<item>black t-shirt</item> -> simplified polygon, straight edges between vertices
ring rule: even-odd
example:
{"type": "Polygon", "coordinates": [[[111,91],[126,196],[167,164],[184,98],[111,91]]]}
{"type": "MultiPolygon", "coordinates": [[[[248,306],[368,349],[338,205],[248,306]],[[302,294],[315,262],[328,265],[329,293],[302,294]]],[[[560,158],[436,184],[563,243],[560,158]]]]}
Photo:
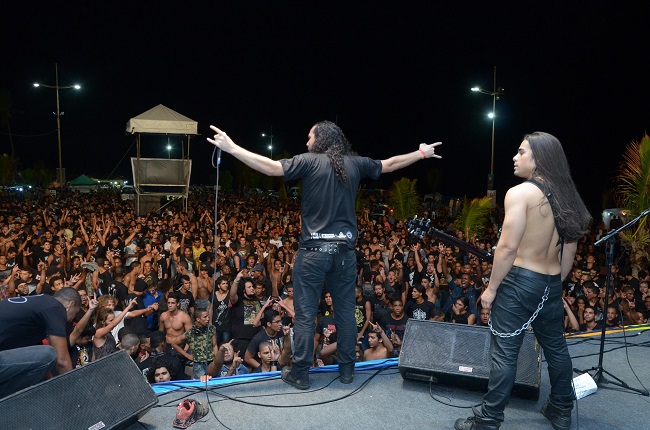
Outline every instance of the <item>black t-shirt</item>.
{"type": "Polygon", "coordinates": [[[566,294],[571,296],[575,296],[578,291],[581,287],[579,281],[574,282],[570,279],[572,278],[569,278],[563,282],[563,289],[566,293],[566,294]]]}
{"type": "Polygon", "coordinates": [[[106,256],[106,252],[104,247],[102,246],[100,242],[96,242],[91,248],[92,256],[97,257],[104,257],[106,256]]]}
{"type": "Polygon", "coordinates": [[[246,299],[243,294],[239,294],[239,300],[231,307],[232,315],[231,323],[232,331],[232,339],[251,339],[259,332],[260,328],[253,325],[254,320],[261,307],[260,301],[256,298],[250,299],[246,299]]]}
{"type": "Polygon", "coordinates": [[[82,244],[81,246],[73,246],[71,249],[70,253],[70,257],[78,256],[83,259],[86,255],[87,249],[86,245],[82,244]]]}
{"type": "Polygon", "coordinates": [[[579,331],[597,331],[602,330],[602,322],[600,321],[598,321],[593,329],[589,330],[586,326],[586,323],[580,324],[579,327],[579,331]]]}
{"type": "Polygon", "coordinates": [[[355,208],[356,193],[361,179],[368,178],[377,180],[381,174],[382,166],[380,161],[358,156],[343,156],[343,162],[347,180],[342,183],[338,181],[335,171],[327,155],[322,153],[305,153],[289,159],[279,160],[283,168],[285,181],[302,179],[302,225],[301,244],[310,240],[347,240],[351,250],[355,245],[357,234],[357,228],[355,208]]]}
{"type": "Polygon", "coordinates": [[[257,354],[259,347],[260,343],[265,341],[269,341],[273,343],[279,347],[280,352],[282,351],[283,343],[284,338],[281,332],[276,333],[276,335],[272,337],[267,334],[266,330],[261,329],[253,338],[249,344],[248,343],[247,351],[251,352],[257,361],[259,361],[257,354]]]}
{"type": "Polygon", "coordinates": [[[169,269],[168,265],[167,260],[169,257],[169,252],[164,250],[161,250],[159,254],[160,258],[157,263],[158,263],[158,278],[160,279],[164,279],[169,276],[169,269]]]}
{"type": "Polygon", "coordinates": [[[361,331],[366,322],[367,318],[365,307],[365,305],[369,300],[362,299],[361,303],[360,301],[355,302],[355,317],[357,329],[357,333],[361,331]]]}
{"type": "Polygon", "coordinates": [[[381,321],[381,320],[385,314],[390,314],[391,312],[386,302],[377,298],[377,296],[373,294],[369,299],[371,304],[373,315],[373,321],[381,321]]]}
{"type": "Polygon", "coordinates": [[[401,298],[404,288],[403,284],[397,281],[393,284],[392,284],[387,280],[384,281],[384,285],[385,291],[387,296],[393,298],[401,298]]]}
{"type": "Polygon", "coordinates": [[[67,319],[64,305],[56,299],[47,295],[37,295],[25,297],[16,297],[0,301],[0,350],[5,350],[42,344],[42,340],[49,335],[67,337],[66,327],[67,319]]]}
{"type": "MultiPolygon", "coordinates": [[[[128,318],[128,314],[124,319],[126,328],[127,327],[139,336],[147,333],[147,318],[144,314],[132,318],[128,318]]],[[[146,309],[142,297],[138,296],[134,294],[129,294],[125,302],[125,306],[129,304],[131,300],[136,300],[136,305],[131,308],[132,311],[141,310],[146,309]]]]}
{"type": "Polygon", "coordinates": [[[98,296],[109,294],[109,290],[110,286],[114,281],[109,271],[104,271],[104,273],[98,273],[98,296]]]}
{"type": "Polygon", "coordinates": [[[226,294],[224,300],[218,300],[215,294],[215,299],[213,305],[213,315],[214,319],[213,322],[217,331],[217,332],[221,332],[230,331],[231,327],[231,317],[232,315],[231,310],[228,306],[229,302],[229,294],[226,294]]]}
{"type": "Polygon", "coordinates": [[[409,300],[406,304],[404,308],[404,312],[408,317],[419,320],[428,320],[431,316],[431,314],[434,308],[434,304],[426,300],[419,304],[413,300],[409,300]]]}
{"type": "Polygon", "coordinates": [[[124,247],[123,244],[121,244],[117,246],[119,247],[114,247],[111,245],[110,244],[107,248],[107,252],[110,251],[112,252],[114,257],[118,257],[122,258],[124,254],[123,251],[124,247]]]}
{"type": "Polygon", "coordinates": [[[316,332],[321,335],[321,341],[323,344],[325,346],[337,341],[336,328],[334,319],[333,314],[328,314],[320,317],[317,325],[316,332]],[[329,336],[326,336],[325,330],[329,331],[329,336]]]}
{"type": "Polygon", "coordinates": [[[405,314],[399,319],[393,318],[392,314],[387,315],[380,324],[384,329],[390,339],[391,333],[395,333],[400,339],[403,339],[406,326],[408,319],[407,315],[405,314]]]}
{"type": "Polygon", "coordinates": [[[114,296],[118,301],[116,309],[123,309],[122,304],[126,301],[128,294],[128,287],[122,283],[111,278],[111,281],[106,284],[104,284],[106,288],[105,289],[106,294],[114,296]]]}
{"type": "Polygon", "coordinates": [[[185,313],[190,314],[190,308],[195,308],[195,300],[193,296],[189,291],[185,294],[182,290],[177,292],[179,298],[178,303],[178,308],[185,313]]]}
{"type": "Polygon", "coordinates": [[[405,265],[404,264],[403,271],[404,281],[409,283],[409,288],[419,284],[422,278],[421,274],[417,269],[417,264],[412,269],[405,265]]]}

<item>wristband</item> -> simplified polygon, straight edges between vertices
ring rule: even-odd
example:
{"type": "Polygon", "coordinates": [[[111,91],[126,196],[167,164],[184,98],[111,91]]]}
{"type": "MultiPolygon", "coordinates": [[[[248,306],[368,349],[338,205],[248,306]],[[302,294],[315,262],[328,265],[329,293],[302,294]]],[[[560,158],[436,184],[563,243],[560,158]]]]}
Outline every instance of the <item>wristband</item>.
{"type": "Polygon", "coordinates": [[[424,151],[421,149],[419,149],[419,151],[422,155],[424,160],[425,158],[426,160],[426,155],[424,151]]]}

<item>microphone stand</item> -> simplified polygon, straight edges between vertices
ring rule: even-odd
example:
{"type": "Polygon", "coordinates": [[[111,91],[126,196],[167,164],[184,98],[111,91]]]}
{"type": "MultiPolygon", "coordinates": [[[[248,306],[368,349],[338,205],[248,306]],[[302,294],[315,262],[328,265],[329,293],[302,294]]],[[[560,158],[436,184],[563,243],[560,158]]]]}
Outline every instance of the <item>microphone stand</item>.
{"type": "MultiPolygon", "coordinates": [[[[649,392],[645,389],[638,389],[630,387],[627,383],[606,370],[603,366],[604,346],[605,342],[606,322],[603,321],[601,332],[599,356],[598,366],[585,370],[573,369],[579,373],[587,373],[594,370],[593,378],[597,385],[610,384],[618,386],[638,393],[644,396],[650,396],[649,392]],[[613,379],[608,379],[605,375],[607,375],[613,379]]],[[[614,246],[616,242],[616,236],[623,230],[635,224],[642,218],[650,214],[650,209],[646,209],[639,216],[595,242],[594,247],[603,244],[607,245],[606,257],[607,259],[607,276],[606,280],[605,303],[609,300],[610,296],[611,282],[611,271],[614,260],[614,246]]]]}
{"type": "Polygon", "coordinates": [[[214,254],[213,256],[214,262],[214,269],[212,277],[213,288],[210,300],[210,307],[209,312],[210,318],[209,325],[213,325],[214,314],[214,301],[216,297],[217,285],[217,280],[215,276],[217,268],[217,261],[219,241],[218,226],[218,206],[219,184],[219,178],[222,149],[220,148],[216,148],[217,163],[214,166],[214,152],[213,155],[213,166],[216,170],[215,198],[214,211],[213,241],[214,254]]]}

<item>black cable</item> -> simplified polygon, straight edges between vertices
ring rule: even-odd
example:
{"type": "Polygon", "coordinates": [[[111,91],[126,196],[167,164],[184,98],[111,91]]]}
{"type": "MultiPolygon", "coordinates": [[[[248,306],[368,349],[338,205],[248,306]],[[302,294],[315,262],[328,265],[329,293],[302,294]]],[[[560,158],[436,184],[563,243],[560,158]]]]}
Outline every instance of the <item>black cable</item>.
{"type": "MultiPolygon", "coordinates": [[[[110,173],[110,174],[106,177],[111,178],[113,174],[117,169],[123,160],[129,152],[137,140],[137,138],[135,138],[129,147],[123,155],[121,159],[119,160],[117,164],[110,173]]],[[[136,185],[135,183],[134,186],[136,185]]]]}
{"type": "MultiPolygon", "coordinates": [[[[631,365],[629,357],[627,339],[625,326],[623,326],[624,347],[625,349],[626,356],[626,360],[628,364],[630,369],[638,382],[645,391],[645,393],[646,394],[642,393],[640,394],[647,396],[648,394],[648,390],[643,384],[634,370],[633,366],[631,365]]],[[[619,312],[623,313],[622,312],[619,307],[619,312]]]]}
{"type": "MultiPolygon", "coordinates": [[[[262,407],[283,409],[288,408],[293,408],[309,406],[319,406],[343,400],[359,393],[380,373],[385,369],[379,369],[367,379],[358,387],[346,394],[335,398],[323,401],[310,403],[286,405],[271,405],[253,402],[244,401],[239,398],[230,396],[215,392],[214,394],[222,398],[249,405],[262,407]]],[[[291,395],[296,394],[303,395],[315,392],[323,389],[330,385],[340,377],[338,376],[328,384],[316,390],[306,391],[299,393],[277,393],[273,396],[291,395]]]]}
{"type": "MultiPolygon", "coordinates": [[[[471,405],[467,406],[463,406],[455,405],[451,403],[445,402],[435,397],[432,391],[433,383],[433,378],[430,378],[429,383],[430,381],[429,388],[429,394],[432,399],[437,402],[444,405],[456,408],[464,409],[468,408],[469,409],[475,407],[481,406],[481,403],[471,405]]],[[[444,397],[450,402],[452,401],[448,397],[444,397]]]]}
{"type": "MultiPolygon", "coordinates": [[[[160,396],[171,393],[178,393],[178,391],[188,391],[192,393],[196,393],[205,392],[209,407],[212,414],[219,423],[227,430],[232,430],[222,422],[215,413],[212,403],[214,403],[228,400],[253,406],[257,406],[282,409],[287,408],[293,408],[307,406],[317,406],[335,402],[345,399],[361,392],[375,377],[385,375],[392,375],[398,372],[387,373],[386,370],[392,370],[389,368],[380,368],[373,372],[369,370],[356,372],[357,375],[370,375],[361,385],[345,395],[335,398],[318,402],[304,404],[282,405],[271,405],[241,400],[246,398],[273,397],[288,395],[304,395],[316,392],[325,389],[341,377],[338,376],[322,387],[312,390],[300,392],[275,393],[235,397],[216,392],[216,390],[256,382],[264,382],[272,380],[277,380],[277,377],[261,378],[253,380],[224,384],[208,388],[206,380],[205,388],[195,387],[184,387],[180,390],[171,391],[158,395],[160,396]],[[210,393],[220,398],[212,401],[209,396],[210,393]]],[[[171,404],[176,404],[177,398],[157,407],[170,407],[171,404]]],[[[182,387],[179,384],[169,384],[169,385],[182,387]]]]}
{"type": "Polygon", "coordinates": [[[212,414],[219,424],[227,430],[232,430],[221,421],[216,414],[212,405],[209,398],[209,391],[207,385],[207,379],[205,382],[205,390],[206,398],[208,406],[209,407],[212,414]]]}

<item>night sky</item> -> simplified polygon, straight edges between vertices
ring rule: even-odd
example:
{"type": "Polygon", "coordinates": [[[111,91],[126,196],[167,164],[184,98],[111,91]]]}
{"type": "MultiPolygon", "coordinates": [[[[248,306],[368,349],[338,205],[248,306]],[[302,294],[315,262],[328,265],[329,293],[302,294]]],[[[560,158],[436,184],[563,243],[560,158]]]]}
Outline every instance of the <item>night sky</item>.
{"type": "MultiPolygon", "coordinates": [[[[82,84],[82,91],[61,90],[63,162],[69,180],[82,173],[99,178],[121,175],[131,179],[129,157],[135,155],[134,137],[124,133],[127,120],[161,103],[198,122],[201,135],[191,145],[192,183],[205,183],[212,170],[209,160],[213,147],[205,142],[211,123],[219,126],[244,148],[269,155],[260,133],[273,131],[274,155],[284,150],[293,155],[304,151],[309,128],[323,118],[338,122],[357,152],[378,159],[416,149],[420,142],[442,141],[441,160],[429,160],[383,178],[385,188],[402,176],[419,178],[422,193],[432,192],[424,186],[428,169],[441,169],[443,178],[437,190],[446,196],[484,196],[490,165],[492,97],[470,92],[474,84],[491,91],[493,66],[497,66],[497,83],[506,93],[497,103],[495,169],[497,197],[501,203],[506,190],[519,181],[512,174],[512,158],[525,132],[546,131],[556,135],[564,145],[575,181],[590,210],[598,215],[626,144],[641,137],[650,127],[649,2],[564,2],[552,7],[546,2],[526,2],[524,6],[495,1],[472,6],[464,2],[343,2],[245,2],[218,2],[132,2],[118,8],[113,2],[81,6],[55,5],[4,6],[0,86],[10,91],[13,113],[12,130],[21,168],[31,167],[36,159],[53,168],[58,165],[54,90],[32,87],[34,81],[54,85],[54,62],[59,63],[59,85],[82,84]]],[[[143,155],[167,158],[167,136],[143,137],[143,155]]],[[[0,153],[11,152],[5,127],[0,130],[0,153]]],[[[222,169],[232,169],[236,162],[225,154],[222,169]]],[[[171,136],[172,156],[180,156],[176,137],[171,136]]]]}

